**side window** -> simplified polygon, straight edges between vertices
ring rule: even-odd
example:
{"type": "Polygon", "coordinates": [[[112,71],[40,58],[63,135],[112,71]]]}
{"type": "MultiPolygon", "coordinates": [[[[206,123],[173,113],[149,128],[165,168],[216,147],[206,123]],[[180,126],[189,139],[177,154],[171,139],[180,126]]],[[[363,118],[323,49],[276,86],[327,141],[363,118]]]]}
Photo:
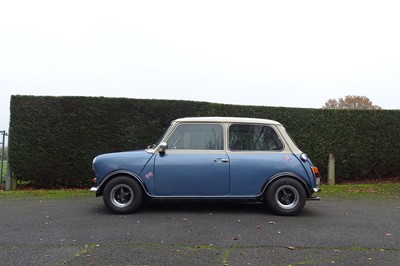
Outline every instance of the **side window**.
{"type": "Polygon", "coordinates": [[[204,150],[223,150],[223,127],[218,124],[180,124],[175,130],[169,138],[167,142],[168,146],[168,149],[181,149],[204,150]]]}
{"type": "Polygon", "coordinates": [[[229,129],[229,149],[233,151],[278,151],[283,149],[283,145],[277,134],[273,128],[269,126],[261,125],[254,125],[232,124],[229,129]]]}

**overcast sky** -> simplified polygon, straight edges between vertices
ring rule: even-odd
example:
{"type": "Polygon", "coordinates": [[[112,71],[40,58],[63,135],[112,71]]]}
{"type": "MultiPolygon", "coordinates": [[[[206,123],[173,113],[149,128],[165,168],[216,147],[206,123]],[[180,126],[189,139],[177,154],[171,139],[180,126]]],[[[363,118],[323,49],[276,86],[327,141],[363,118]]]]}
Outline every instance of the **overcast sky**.
{"type": "Polygon", "coordinates": [[[322,0],[310,1],[217,1],[171,1],[146,1],[56,0],[42,1],[0,0],[0,130],[8,129],[10,95],[52,95],[95,96],[164,99],[179,99],[234,104],[321,108],[328,99],[354,95],[367,96],[373,103],[385,109],[400,109],[400,1],[360,1],[344,0],[326,1],[322,0]]]}

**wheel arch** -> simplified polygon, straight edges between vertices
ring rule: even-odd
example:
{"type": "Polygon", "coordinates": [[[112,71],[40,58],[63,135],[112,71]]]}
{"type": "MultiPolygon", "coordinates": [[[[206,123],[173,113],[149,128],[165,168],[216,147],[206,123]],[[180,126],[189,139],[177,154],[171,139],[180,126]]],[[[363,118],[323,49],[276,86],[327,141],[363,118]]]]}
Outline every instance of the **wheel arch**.
{"type": "Polygon", "coordinates": [[[283,172],[273,176],[266,181],[259,195],[261,197],[263,197],[269,186],[277,180],[283,178],[291,178],[299,182],[302,186],[303,187],[307,197],[309,197],[313,194],[312,193],[306,181],[300,176],[294,173],[290,172],[283,172]]]}
{"type": "Polygon", "coordinates": [[[136,181],[140,186],[145,194],[145,195],[150,196],[147,189],[145,184],[144,183],[136,173],[130,171],[124,170],[118,170],[108,174],[101,182],[98,187],[98,189],[96,192],[96,196],[102,196],[104,191],[104,189],[109,182],[115,178],[119,176],[127,176],[132,179],[136,181]]]}

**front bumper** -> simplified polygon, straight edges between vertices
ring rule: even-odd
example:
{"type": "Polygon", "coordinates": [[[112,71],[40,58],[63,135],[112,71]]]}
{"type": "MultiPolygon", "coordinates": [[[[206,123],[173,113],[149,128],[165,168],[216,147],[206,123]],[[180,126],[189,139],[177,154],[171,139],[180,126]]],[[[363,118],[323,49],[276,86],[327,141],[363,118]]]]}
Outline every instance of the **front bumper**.
{"type": "Polygon", "coordinates": [[[90,190],[92,192],[97,192],[98,188],[99,187],[91,187],[90,190]]]}

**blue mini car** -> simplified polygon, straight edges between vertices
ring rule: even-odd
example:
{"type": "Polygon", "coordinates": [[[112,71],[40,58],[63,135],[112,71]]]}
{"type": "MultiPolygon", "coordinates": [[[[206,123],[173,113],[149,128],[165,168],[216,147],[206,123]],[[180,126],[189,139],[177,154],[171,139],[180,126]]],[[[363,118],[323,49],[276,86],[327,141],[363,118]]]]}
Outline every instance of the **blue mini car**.
{"type": "Polygon", "coordinates": [[[143,150],[112,153],[97,156],[93,161],[96,185],[91,190],[96,192],[96,196],[103,196],[104,203],[113,213],[122,214],[136,212],[145,198],[168,199],[189,199],[261,201],[274,213],[282,215],[295,215],[301,212],[307,199],[319,200],[312,195],[319,190],[319,171],[294,143],[280,123],[272,120],[252,118],[218,117],[195,117],[175,119],[159,141],[143,150]]]}

